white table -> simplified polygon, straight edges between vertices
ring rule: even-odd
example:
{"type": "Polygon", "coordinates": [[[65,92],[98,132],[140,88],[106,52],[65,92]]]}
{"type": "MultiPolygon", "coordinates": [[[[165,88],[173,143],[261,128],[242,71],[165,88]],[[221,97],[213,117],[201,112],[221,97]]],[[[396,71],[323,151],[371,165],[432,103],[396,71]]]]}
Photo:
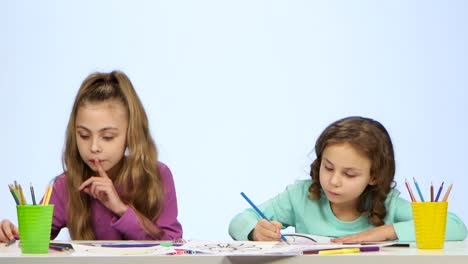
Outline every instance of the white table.
{"type": "Polygon", "coordinates": [[[5,247],[4,244],[0,245],[0,263],[28,264],[33,263],[55,264],[80,263],[94,264],[123,263],[137,264],[142,263],[154,264],[167,263],[175,264],[184,263],[216,264],[239,263],[296,263],[345,264],[362,264],[366,263],[379,264],[453,264],[468,264],[468,241],[461,242],[446,242],[444,250],[418,250],[413,243],[410,248],[403,248],[385,247],[377,252],[369,252],[357,254],[337,255],[332,255],[328,256],[320,255],[278,256],[226,256],[204,255],[155,256],[120,256],[116,257],[112,256],[105,257],[101,256],[72,256],[70,252],[51,251],[47,254],[30,255],[22,254],[17,246],[9,247],[5,247]]]}

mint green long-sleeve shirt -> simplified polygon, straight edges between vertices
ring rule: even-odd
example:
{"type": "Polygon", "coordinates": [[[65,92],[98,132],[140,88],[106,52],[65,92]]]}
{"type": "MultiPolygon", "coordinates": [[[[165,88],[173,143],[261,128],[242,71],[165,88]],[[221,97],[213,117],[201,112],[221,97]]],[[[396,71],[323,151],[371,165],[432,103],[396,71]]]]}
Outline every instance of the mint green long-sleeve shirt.
{"type": "MultiPolygon", "coordinates": [[[[375,227],[370,223],[365,215],[362,215],[358,218],[352,221],[342,221],[335,217],[332,211],[326,195],[321,195],[320,200],[316,201],[308,199],[309,194],[308,189],[311,184],[311,180],[301,180],[287,187],[286,190],[275,197],[258,206],[268,219],[280,222],[285,228],[290,226],[295,227],[296,233],[304,233],[324,236],[339,237],[357,233],[375,227]]],[[[399,241],[415,241],[415,235],[411,203],[399,197],[400,193],[393,188],[388,195],[385,204],[387,211],[387,215],[384,220],[385,224],[393,224],[399,241]]],[[[235,216],[231,221],[229,227],[229,233],[234,240],[248,240],[248,234],[255,228],[256,224],[261,218],[254,210],[249,208],[235,216]]],[[[467,230],[465,225],[459,217],[454,214],[449,212],[447,217],[446,228],[446,240],[464,240],[467,234],[467,230]]]]}

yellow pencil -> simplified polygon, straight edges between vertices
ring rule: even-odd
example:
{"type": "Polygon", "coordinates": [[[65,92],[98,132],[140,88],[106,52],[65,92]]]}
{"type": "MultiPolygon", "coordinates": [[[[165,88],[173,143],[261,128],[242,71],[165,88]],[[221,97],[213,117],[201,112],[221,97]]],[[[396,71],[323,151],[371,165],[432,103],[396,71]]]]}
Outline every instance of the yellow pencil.
{"type": "Polygon", "coordinates": [[[48,195],[47,194],[45,205],[48,205],[49,203],[53,188],[53,185],[51,184],[49,184],[49,188],[48,195]]]}
{"type": "Polygon", "coordinates": [[[50,196],[52,192],[52,184],[48,184],[45,192],[43,200],[41,204],[42,205],[48,205],[50,198],[50,196]]]}
{"type": "Polygon", "coordinates": [[[26,205],[26,203],[25,196],[24,196],[22,188],[20,184],[18,184],[19,195],[20,197],[21,205],[26,205]]]}

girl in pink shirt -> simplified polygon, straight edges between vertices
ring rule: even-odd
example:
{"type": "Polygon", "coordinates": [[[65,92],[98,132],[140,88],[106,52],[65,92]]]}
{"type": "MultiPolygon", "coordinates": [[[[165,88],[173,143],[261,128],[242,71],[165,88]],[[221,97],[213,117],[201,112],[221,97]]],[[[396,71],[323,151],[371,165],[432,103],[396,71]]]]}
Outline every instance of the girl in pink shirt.
{"type": "MultiPolygon", "coordinates": [[[[147,117],[144,108],[129,79],[123,72],[115,71],[109,73],[93,73],[84,80],[77,94],[70,117],[67,129],[63,161],[65,172],[56,178],[49,204],[54,204],[54,211],[51,238],[55,238],[62,228],[67,227],[73,240],[170,240],[182,238],[182,228],[177,219],[177,199],[172,174],[167,166],[158,162],[156,145],[150,134],[147,117]]],[[[0,241],[5,242],[19,235],[16,227],[8,220],[3,220],[0,224],[0,241]]]]}

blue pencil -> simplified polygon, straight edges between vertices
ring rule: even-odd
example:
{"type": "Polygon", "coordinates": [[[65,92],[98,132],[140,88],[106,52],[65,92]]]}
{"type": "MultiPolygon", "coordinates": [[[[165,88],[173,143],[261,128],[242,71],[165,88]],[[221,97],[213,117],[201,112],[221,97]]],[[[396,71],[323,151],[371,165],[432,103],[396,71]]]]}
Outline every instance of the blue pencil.
{"type": "Polygon", "coordinates": [[[437,202],[439,198],[444,185],[444,182],[442,182],[441,186],[440,186],[435,199],[435,202],[437,202]]]}
{"type": "MultiPolygon", "coordinates": [[[[246,195],[242,192],[240,193],[244,198],[252,207],[262,218],[268,221],[270,220],[260,211],[260,210],[246,195]]],[[[281,234],[281,237],[283,241],[287,242],[287,240],[285,236],[281,234]]]]}
{"type": "Polygon", "coordinates": [[[414,183],[415,185],[421,200],[421,202],[424,202],[424,199],[418,184],[414,177],[413,176],[414,183]]]}

